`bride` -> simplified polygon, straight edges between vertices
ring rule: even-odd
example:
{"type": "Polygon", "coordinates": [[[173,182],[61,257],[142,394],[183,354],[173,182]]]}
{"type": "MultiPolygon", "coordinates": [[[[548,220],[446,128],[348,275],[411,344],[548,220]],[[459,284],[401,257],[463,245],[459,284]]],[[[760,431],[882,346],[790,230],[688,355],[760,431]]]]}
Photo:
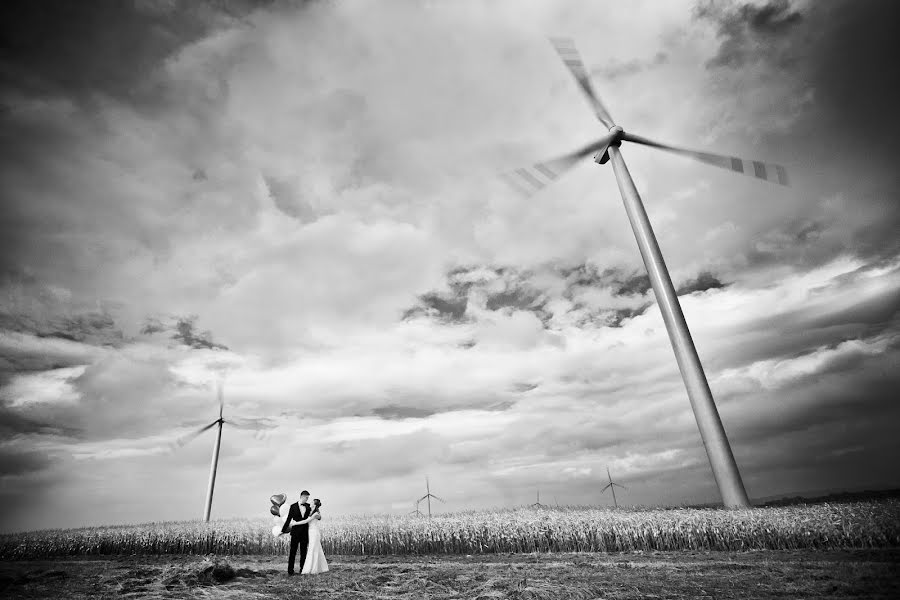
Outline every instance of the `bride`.
{"type": "MultiPolygon", "coordinates": [[[[301,574],[315,574],[327,572],[329,570],[327,561],[324,554],[321,543],[322,537],[321,530],[317,518],[309,522],[308,531],[309,540],[306,558],[302,569],[301,574]]],[[[316,513],[320,514],[321,501],[318,499],[313,499],[314,510],[309,514],[311,516],[316,513]]]]}

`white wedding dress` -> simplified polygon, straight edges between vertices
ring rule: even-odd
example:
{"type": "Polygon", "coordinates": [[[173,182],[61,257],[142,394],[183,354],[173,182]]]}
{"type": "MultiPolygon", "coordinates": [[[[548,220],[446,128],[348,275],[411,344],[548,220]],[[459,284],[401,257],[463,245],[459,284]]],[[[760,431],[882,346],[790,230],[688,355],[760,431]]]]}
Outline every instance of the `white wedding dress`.
{"type": "Polygon", "coordinates": [[[318,520],[315,519],[309,522],[308,529],[308,533],[309,543],[306,558],[302,568],[301,574],[315,574],[327,572],[329,569],[322,547],[322,535],[318,520]]]}

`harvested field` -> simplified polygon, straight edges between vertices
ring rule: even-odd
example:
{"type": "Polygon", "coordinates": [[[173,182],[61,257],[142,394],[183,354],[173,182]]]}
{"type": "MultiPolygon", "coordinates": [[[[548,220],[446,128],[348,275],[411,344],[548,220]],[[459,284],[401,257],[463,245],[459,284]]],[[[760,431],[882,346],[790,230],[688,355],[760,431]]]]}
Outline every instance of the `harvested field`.
{"type": "Polygon", "coordinates": [[[284,557],[233,557],[147,556],[62,559],[34,561],[7,561],[0,564],[0,594],[7,598],[283,598],[487,599],[580,599],[695,598],[900,598],[900,580],[897,567],[900,550],[708,552],[565,553],[372,557],[330,556],[331,572],[322,575],[286,577],[284,557]]]}

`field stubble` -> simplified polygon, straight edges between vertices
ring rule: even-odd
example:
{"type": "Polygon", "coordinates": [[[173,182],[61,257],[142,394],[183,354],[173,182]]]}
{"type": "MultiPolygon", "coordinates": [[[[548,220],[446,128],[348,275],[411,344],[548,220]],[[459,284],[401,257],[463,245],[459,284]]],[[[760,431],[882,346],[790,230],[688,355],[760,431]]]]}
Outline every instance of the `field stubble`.
{"type": "Polygon", "coordinates": [[[66,598],[72,600],[114,598],[312,598],[316,599],[379,598],[391,600],[450,599],[498,600],[562,599],[571,600],[628,600],[640,598],[694,599],[830,598],[878,600],[900,597],[900,585],[896,572],[899,549],[824,551],[810,550],[730,552],[683,551],[679,552],[568,553],[402,556],[330,556],[331,571],[322,575],[286,577],[284,557],[268,556],[199,557],[170,555],[115,557],[84,557],[34,561],[8,561],[0,563],[0,594],[5,598],[66,598]]]}

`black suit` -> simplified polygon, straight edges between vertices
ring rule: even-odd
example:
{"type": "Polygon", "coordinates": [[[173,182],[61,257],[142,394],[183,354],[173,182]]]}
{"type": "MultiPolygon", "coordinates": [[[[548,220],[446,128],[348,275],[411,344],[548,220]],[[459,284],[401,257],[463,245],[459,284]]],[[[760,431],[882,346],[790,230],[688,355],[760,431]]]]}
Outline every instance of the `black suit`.
{"type": "MultiPolygon", "coordinates": [[[[294,525],[290,527],[291,540],[288,567],[288,573],[293,573],[298,546],[300,547],[300,557],[301,571],[306,558],[309,543],[308,530],[308,523],[294,525]]],[[[311,512],[311,506],[307,503],[300,504],[298,501],[290,506],[288,516],[283,527],[282,532],[287,534],[289,525],[292,521],[301,521],[307,519],[311,512]]]]}

